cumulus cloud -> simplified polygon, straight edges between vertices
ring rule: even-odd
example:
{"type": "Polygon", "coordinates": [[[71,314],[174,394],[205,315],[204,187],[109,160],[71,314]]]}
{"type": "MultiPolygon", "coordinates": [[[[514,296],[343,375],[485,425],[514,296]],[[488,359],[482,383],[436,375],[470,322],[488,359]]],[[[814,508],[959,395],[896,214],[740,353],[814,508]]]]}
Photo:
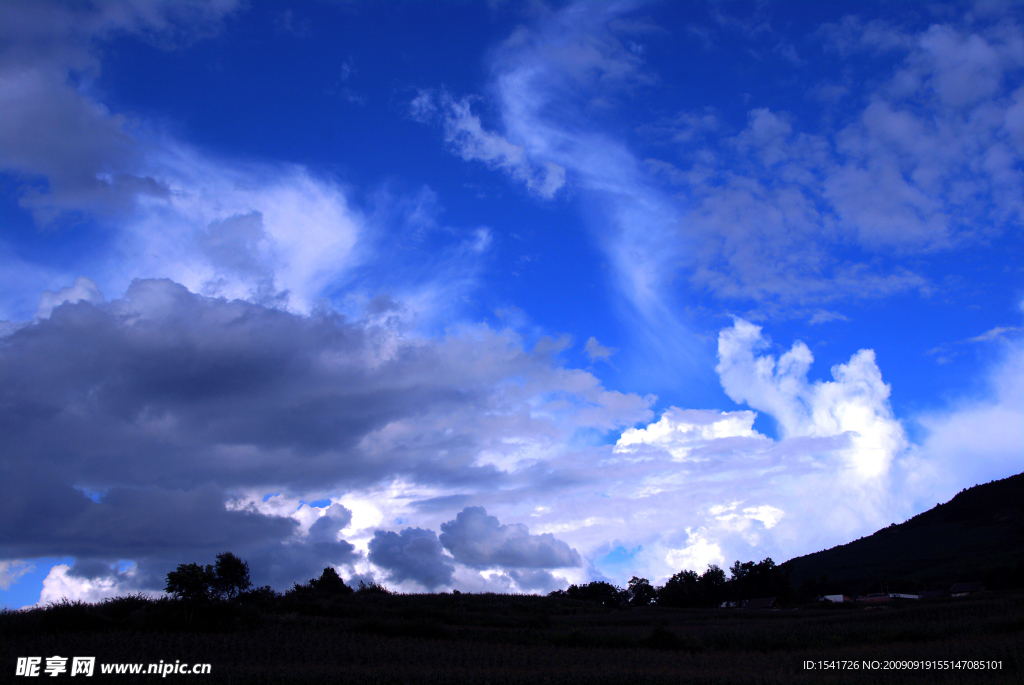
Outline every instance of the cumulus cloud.
{"type": "MultiPolygon", "coordinates": [[[[720,333],[718,369],[724,390],[735,400],[771,415],[778,423],[778,440],[762,434],[753,427],[758,413],[748,410],[726,412],[669,407],[654,423],[624,431],[602,466],[606,482],[614,483],[605,499],[588,504],[566,503],[577,513],[600,510],[606,518],[596,527],[640,546],[630,562],[658,579],[685,567],[701,573],[710,563],[722,564],[734,558],[786,557],[842,542],[857,531],[869,531],[901,517],[907,506],[898,495],[900,478],[913,452],[889,406],[888,392],[871,352],[864,349],[833,369],[834,381],[813,383],[806,378],[814,357],[799,341],[778,358],[762,353],[767,344],[759,327],[740,319],[720,333]],[[678,525],[664,526],[664,511],[672,511],[678,525]],[[814,495],[829,491],[828,499],[814,495]]],[[[561,533],[572,542],[593,538],[583,526],[561,533]]]]}
{"type": "Polygon", "coordinates": [[[76,303],[83,300],[97,305],[104,301],[104,297],[94,282],[88,278],[80,275],[71,286],[62,288],[56,292],[45,290],[42,295],[34,318],[39,319],[48,318],[55,307],[66,302],[76,303]]]}
{"type": "Polygon", "coordinates": [[[719,334],[719,363],[717,367],[726,393],[734,400],[768,412],[777,419],[782,435],[786,437],[818,437],[847,436],[851,444],[848,453],[848,465],[859,478],[875,478],[886,473],[895,457],[908,446],[901,424],[894,419],[888,400],[891,388],[883,382],[872,350],[861,350],[852,356],[849,363],[832,367],[833,382],[808,383],[806,376],[814,357],[806,345],[799,341],[777,359],[768,355],[755,357],[756,351],[768,345],[759,327],[740,319],[719,334]]]}
{"type": "Polygon", "coordinates": [[[715,542],[708,541],[701,532],[691,532],[688,528],[686,545],[678,549],[670,550],[666,556],[666,562],[673,568],[677,568],[681,570],[689,570],[702,573],[711,565],[723,566],[725,562],[721,547],[715,542]]]}
{"type": "Polygon", "coordinates": [[[752,429],[757,414],[749,411],[721,412],[702,410],[685,410],[673,407],[666,410],[658,421],[643,428],[631,428],[623,432],[615,447],[617,453],[642,453],[642,446],[651,446],[669,452],[675,460],[699,459],[727,448],[751,450],[766,449],[766,437],[752,429]]]}
{"type": "Polygon", "coordinates": [[[520,524],[500,524],[496,517],[488,515],[484,507],[467,507],[452,520],[441,525],[440,542],[459,563],[478,568],[496,567],[539,569],[581,566],[581,557],[577,552],[551,534],[531,535],[527,526],[520,524]]]}
{"type": "Polygon", "coordinates": [[[151,588],[184,556],[206,558],[227,549],[251,559],[254,578],[286,586],[329,564],[354,564],[360,556],[351,542],[339,539],[341,528],[367,525],[366,507],[354,500],[350,507],[336,501],[310,520],[299,505],[262,499],[262,492],[319,493],[335,488],[353,491],[401,481],[440,495],[447,489],[490,489],[504,482],[519,488],[536,464],[557,456],[579,430],[610,430],[650,418],[650,399],[606,390],[592,374],[559,366],[549,345],[528,352],[514,334],[481,327],[466,328],[438,341],[409,336],[401,320],[375,315],[352,321],[332,312],[304,316],[253,303],[204,297],[168,280],[135,281],[124,298],[102,303],[65,301],[44,318],[3,337],[0,350],[5,371],[0,418],[6,448],[2,468],[2,556],[9,559],[68,554],[86,559],[139,561],[136,583],[151,588]]]}
{"type": "MultiPolygon", "coordinates": [[[[53,572],[50,585],[83,596],[162,587],[163,576],[179,562],[208,562],[227,549],[249,560],[254,580],[283,589],[331,565],[348,567],[350,575],[381,572],[404,587],[545,591],[601,573],[621,583],[636,572],[658,582],[685,566],[701,572],[708,564],[768,556],[782,558],[840,543],[911,513],[904,493],[931,498],[945,463],[968,448],[967,434],[991,436],[988,475],[1013,464],[1015,385],[1004,379],[999,402],[968,405],[931,423],[935,438],[917,449],[909,445],[888,404],[888,389],[870,351],[855,352],[825,383],[807,380],[812,354],[800,342],[778,357],[766,353],[767,341],[758,327],[739,319],[719,336],[719,374],[728,395],[750,407],[727,412],[670,407],[654,418],[649,399],[608,391],[590,374],[558,365],[551,343],[527,352],[514,334],[470,327],[434,341],[405,335],[400,321],[375,315],[351,320],[332,313],[303,316],[248,302],[203,297],[169,281],[139,281],[119,300],[66,302],[0,341],[6,382],[0,387],[5,454],[0,481],[0,556],[9,560],[72,554],[76,564],[53,572]],[[779,440],[753,428],[758,411],[777,419],[779,440]],[[615,445],[595,444],[578,436],[621,429],[615,445]],[[607,555],[617,544],[635,552],[625,566],[607,555]],[[394,533],[381,527],[396,519],[414,524],[394,533]],[[120,559],[136,562],[131,575],[118,569],[120,559]]],[[[1020,378],[1010,361],[996,378],[1020,378]]]]}
{"type": "Polygon", "coordinates": [[[38,604],[42,606],[65,599],[73,601],[97,602],[109,597],[113,597],[125,593],[126,589],[112,576],[96,578],[89,578],[72,575],[70,567],[66,564],[60,564],[54,566],[43,581],[43,586],[38,604]]]}
{"type": "Polygon", "coordinates": [[[451,584],[454,567],[444,555],[437,534],[432,531],[418,528],[407,528],[398,533],[387,531],[376,531],[373,538],[369,543],[369,560],[377,566],[386,570],[390,578],[398,582],[413,581],[431,590],[439,586],[451,584]]]}
{"type": "Polygon", "coordinates": [[[308,536],[311,541],[320,542],[337,542],[339,532],[352,522],[352,511],[339,504],[335,503],[330,505],[318,519],[309,527],[308,536]]]}

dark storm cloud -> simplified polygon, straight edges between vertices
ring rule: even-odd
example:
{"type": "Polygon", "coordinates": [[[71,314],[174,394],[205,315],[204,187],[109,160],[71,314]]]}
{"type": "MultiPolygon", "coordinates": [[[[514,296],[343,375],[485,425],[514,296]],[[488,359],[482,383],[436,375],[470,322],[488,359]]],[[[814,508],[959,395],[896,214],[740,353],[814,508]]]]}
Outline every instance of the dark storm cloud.
{"type": "Polygon", "coordinates": [[[269,584],[281,590],[319,574],[326,565],[350,565],[361,557],[349,542],[337,539],[338,532],[350,522],[352,512],[335,504],[311,526],[308,537],[295,536],[297,523],[294,519],[225,509],[224,496],[209,485],[191,493],[144,490],[113,490],[98,504],[76,492],[85,502],[78,513],[64,520],[63,539],[53,540],[52,532],[63,523],[43,513],[14,522],[17,536],[10,540],[5,533],[2,550],[11,556],[32,557],[41,553],[30,542],[42,538],[77,558],[69,573],[82,578],[114,580],[122,590],[163,588],[166,573],[181,563],[212,563],[217,552],[232,551],[249,562],[253,582],[257,585],[269,584]],[[138,564],[128,572],[118,569],[120,559],[134,559],[138,564]]]}
{"type": "Polygon", "coordinates": [[[290,537],[297,524],[293,519],[259,514],[248,511],[232,511],[225,508],[226,497],[217,487],[209,484],[190,490],[126,487],[114,487],[97,503],[61,481],[56,473],[13,474],[5,468],[1,551],[4,557],[15,558],[67,555],[90,558],[132,558],[154,556],[188,550],[193,552],[251,548],[290,537]]]}
{"type": "MultiPolygon", "coordinates": [[[[327,564],[350,563],[356,555],[337,535],[352,514],[335,505],[301,537],[292,518],[264,515],[231,503],[240,492],[281,491],[299,493],[365,486],[397,477],[449,487],[493,489],[513,477],[490,466],[473,465],[480,451],[510,449],[507,438],[549,440],[579,425],[610,427],[623,413],[641,418],[649,412],[645,399],[608,392],[586,374],[559,369],[544,352],[526,353],[516,338],[482,328],[437,342],[404,337],[389,316],[354,322],[332,312],[302,316],[251,303],[202,297],[169,280],[134,281],[124,299],[106,303],[68,302],[54,308],[52,315],[1,337],[0,434],[2,449],[0,553],[5,559],[68,555],[107,562],[132,558],[155,575],[174,560],[226,551],[251,555],[254,577],[301,581],[327,564]],[[556,399],[565,418],[532,417],[527,408],[539,392],[556,399]],[[573,405],[590,412],[585,422],[575,419],[573,405]]],[[[510,540],[496,558],[513,566],[556,566],[574,563],[565,545],[547,536],[514,537],[518,528],[501,527],[510,540]]]]}
{"type": "Polygon", "coordinates": [[[318,577],[327,566],[351,565],[362,557],[349,542],[341,540],[336,542],[292,542],[284,544],[268,545],[249,552],[243,557],[249,561],[252,572],[252,581],[258,586],[269,584],[278,589],[284,589],[296,582],[304,582],[313,577],[318,577]]]}
{"type": "Polygon", "coordinates": [[[56,307],[51,317],[3,338],[2,436],[2,557],[9,558],[71,555],[88,560],[135,559],[156,578],[175,562],[229,550],[249,555],[255,579],[287,584],[331,565],[354,561],[353,546],[335,538],[352,513],[336,505],[312,526],[308,540],[295,541],[295,520],[226,508],[226,489],[247,486],[323,487],[325,482],[366,481],[387,476],[407,465],[369,461],[354,447],[370,431],[437,401],[466,400],[466,392],[427,385],[421,373],[410,388],[404,380],[417,365],[415,354],[369,369],[362,356],[376,344],[371,333],[334,315],[306,318],[255,305],[202,298],[169,281],[135,282],[125,300],[99,306],[83,302],[56,307]],[[96,503],[82,491],[101,494],[96,503]]]}
{"type": "Polygon", "coordinates": [[[308,538],[313,541],[320,542],[333,542],[337,540],[337,536],[340,530],[348,526],[352,518],[352,512],[340,504],[332,504],[323,515],[310,526],[308,533],[308,538]]]}
{"type": "Polygon", "coordinates": [[[398,582],[407,581],[414,581],[431,590],[441,585],[451,584],[454,567],[443,554],[442,547],[434,531],[417,528],[407,528],[399,533],[376,530],[373,538],[369,543],[369,560],[377,566],[387,571],[391,579],[398,582]]]}
{"type": "MultiPolygon", "coordinates": [[[[407,463],[367,458],[357,445],[364,436],[393,420],[424,413],[427,407],[473,403],[476,390],[449,386],[430,375],[437,362],[429,348],[402,350],[396,357],[372,366],[366,361],[388,332],[352,325],[337,315],[302,317],[248,303],[203,298],[170,281],[136,281],[124,300],[100,306],[82,302],[57,307],[50,319],[22,329],[4,339],[3,427],[7,466],[17,471],[49,468],[61,474],[59,479],[95,491],[118,485],[189,489],[211,481],[223,487],[278,484],[300,488],[323,487],[324,482],[372,481],[409,468],[407,463]]],[[[458,450],[458,437],[448,440],[455,462],[437,465],[437,478],[447,467],[466,466],[466,446],[458,450]]]]}
{"type": "Polygon", "coordinates": [[[550,534],[531,535],[527,527],[521,524],[511,524],[501,525],[496,517],[488,515],[483,507],[467,507],[457,515],[455,520],[442,524],[440,540],[444,547],[449,550],[457,561],[471,567],[482,568],[497,566],[509,568],[544,568],[575,567],[581,565],[581,557],[576,551],[550,534]]]}

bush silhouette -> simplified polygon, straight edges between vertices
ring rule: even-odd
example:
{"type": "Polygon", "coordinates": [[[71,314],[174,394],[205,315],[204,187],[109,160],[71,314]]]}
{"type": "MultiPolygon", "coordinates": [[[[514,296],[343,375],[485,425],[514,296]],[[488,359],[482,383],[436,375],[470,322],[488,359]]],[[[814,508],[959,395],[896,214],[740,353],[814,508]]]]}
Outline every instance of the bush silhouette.
{"type": "Polygon", "coordinates": [[[393,595],[395,593],[383,585],[376,582],[367,583],[360,579],[357,592],[362,595],[393,595]]]}

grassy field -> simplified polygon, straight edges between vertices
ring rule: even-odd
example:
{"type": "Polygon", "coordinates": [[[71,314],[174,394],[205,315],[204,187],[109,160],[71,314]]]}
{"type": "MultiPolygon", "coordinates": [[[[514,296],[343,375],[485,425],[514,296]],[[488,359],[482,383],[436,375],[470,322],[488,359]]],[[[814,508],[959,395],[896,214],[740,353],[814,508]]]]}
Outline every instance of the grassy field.
{"type": "MultiPolygon", "coordinates": [[[[487,595],[407,595],[355,598],[309,608],[303,613],[227,607],[218,614],[199,615],[167,625],[167,615],[180,616],[173,602],[158,607],[142,602],[109,608],[73,605],[29,612],[6,612],[3,616],[3,682],[29,681],[14,676],[17,656],[96,656],[98,663],[180,661],[211,664],[211,675],[168,676],[166,680],[221,683],[1017,683],[1024,681],[1024,592],[889,606],[881,609],[805,608],[766,612],[672,609],[660,607],[611,609],[592,604],[542,597],[487,595]],[[1001,670],[885,670],[886,663],[910,660],[1003,662],[1001,670]],[[803,663],[845,661],[859,664],[857,670],[805,669],[803,663]],[[864,669],[864,662],[879,662],[877,669],[864,669]]],[[[97,675],[92,680],[152,682],[161,676],[97,675]]]]}

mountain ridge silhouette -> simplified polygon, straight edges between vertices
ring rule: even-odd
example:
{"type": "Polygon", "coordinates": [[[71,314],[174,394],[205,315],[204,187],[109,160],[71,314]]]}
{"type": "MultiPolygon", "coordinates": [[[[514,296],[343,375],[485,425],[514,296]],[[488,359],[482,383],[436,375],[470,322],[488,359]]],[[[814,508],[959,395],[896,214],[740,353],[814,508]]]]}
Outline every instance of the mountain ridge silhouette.
{"type": "Polygon", "coordinates": [[[782,564],[789,574],[794,587],[826,593],[857,593],[883,590],[898,591],[943,590],[957,582],[984,582],[991,588],[1024,587],[1024,472],[1013,476],[964,489],[950,500],[898,524],[893,524],[870,535],[833,548],[794,558],[782,564]]]}

